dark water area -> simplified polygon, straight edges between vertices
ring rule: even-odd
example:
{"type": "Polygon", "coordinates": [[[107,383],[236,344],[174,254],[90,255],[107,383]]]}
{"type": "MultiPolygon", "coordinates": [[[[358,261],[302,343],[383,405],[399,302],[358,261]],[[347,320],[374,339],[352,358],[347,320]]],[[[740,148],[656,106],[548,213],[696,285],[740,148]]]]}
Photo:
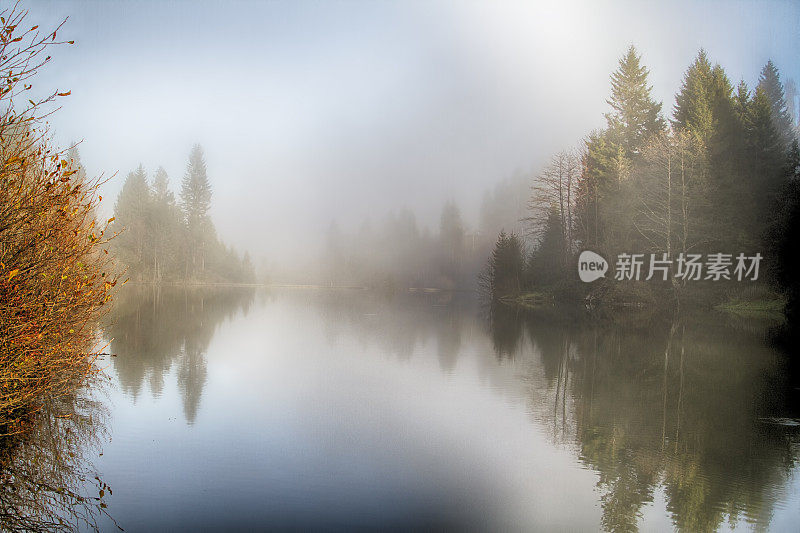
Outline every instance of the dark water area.
{"type": "MultiPolygon", "coordinates": [[[[105,444],[88,458],[114,493],[105,497],[110,514],[127,531],[408,528],[538,530],[754,530],[796,531],[800,522],[800,434],[796,372],[785,352],[768,341],[770,324],[721,314],[588,317],[581,313],[482,308],[472,295],[443,293],[380,295],[365,291],[233,289],[189,290],[132,286],[121,294],[106,332],[112,356],[103,361],[110,382],[103,393],[105,444]]],[[[103,529],[114,529],[112,521],[100,517],[103,529]]]]}

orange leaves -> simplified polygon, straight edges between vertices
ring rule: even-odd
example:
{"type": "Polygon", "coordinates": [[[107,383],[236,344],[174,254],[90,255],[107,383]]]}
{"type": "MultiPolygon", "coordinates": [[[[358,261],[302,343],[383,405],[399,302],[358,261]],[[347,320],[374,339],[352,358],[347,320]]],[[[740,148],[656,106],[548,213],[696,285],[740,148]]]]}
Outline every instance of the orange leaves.
{"type": "Polygon", "coordinates": [[[0,296],[0,428],[9,426],[9,413],[35,409],[42,398],[55,396],[71,390],[92,372],[92,353],[97,320],[111,296],[116,277],[110,274],[110,257],[103,253],[103,234],[97,230],[94,214],[99,180],[86,179],[72,154],[49,146],[46,122],[37,114],[42,104],[69,95],[72,91],[55,91],[46,98],[30,100],[25,114],[16,113],[9,105],[10,97],[30,89],[36,68],[49,60],[44,51],[56,37],[55,31],[39,35],[36,26],[15,27],[19,20],[9,15],[10,21],[0,18],[0,49],[5,65],[0,75],[0,131],[15,134],[0,136],[0,296]],[[4,379],[12,368],[16,378],[13,391],[4,379]]]}
{"type": "Polygon", "coordinates": [[[25,158],[21,156],[17,155],[16,155],[7,159],[4,163],[3,167],[8,167],[16,163],[24,164],[25,160],[25,158]]]}

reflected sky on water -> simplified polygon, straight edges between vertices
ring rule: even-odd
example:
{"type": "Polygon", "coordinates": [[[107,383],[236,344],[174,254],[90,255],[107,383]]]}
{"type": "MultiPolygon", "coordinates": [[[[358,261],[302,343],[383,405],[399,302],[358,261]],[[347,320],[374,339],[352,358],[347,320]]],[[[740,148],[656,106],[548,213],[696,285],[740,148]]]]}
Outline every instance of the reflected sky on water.
{"type": "Polygon", "coordinates": [[[358,291],[216,289],[212,290],[126,287],[106,332],[111,342],[107,371],[116,385],[109,399],[111,441],[95,462],[114,491],[109,511],[127,531],[237,529],[272,526],[337,528],[426,527],[584,530],[679,529],[693,531],[728,528],[790,530],[800,519],[799,431],[789,423],[796,418],[797,391],[785,358],[765,341],[765,326],[720,315],[669,317],[660,316],[584,317],[580,313],[482,309],[469,294],[380,294],[358,291]]]}

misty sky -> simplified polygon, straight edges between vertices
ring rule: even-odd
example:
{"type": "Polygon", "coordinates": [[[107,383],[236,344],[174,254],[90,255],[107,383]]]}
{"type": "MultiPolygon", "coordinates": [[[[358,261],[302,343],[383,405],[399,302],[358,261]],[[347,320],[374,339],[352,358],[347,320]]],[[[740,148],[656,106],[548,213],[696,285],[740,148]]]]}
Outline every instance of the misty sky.
{"type": "Polygon", "coordinates": [[[483,191],[516,170],[534,171],[551,153],[574,145],[593,128],[603,127],[611,73],[628,45],[635,43],[650,70],[655,95],[669,114],[685,68],[702,47],[725,68],[734,83],[743,78],[752,88],[764,63],[772,57],[785,78],[800,80],[800,4],[791,2],[618,3],[451,2],[38,2],[27,2],[30,22],[53,26],[61,18],[70,17],[61,35],[77,44],[57,50],[35,88],[73,90],[51,122],[57,143],[81,140],[82,163],[91,175],[119,173],[106,190],[108,211],[127,173],[141,162],[150,173],[163,164],[177,192],[192,143],[202,143],[214,192],[213,215],[222,239],[263,257],[289,252],[295,239],[317,243],[334,217],[345,227],[355,227],[368,215],[377,223],[388,210],[409,207],[434,228],[443,202],[453,198],[464,208],[467,221],[473,225],[483,191]]]}

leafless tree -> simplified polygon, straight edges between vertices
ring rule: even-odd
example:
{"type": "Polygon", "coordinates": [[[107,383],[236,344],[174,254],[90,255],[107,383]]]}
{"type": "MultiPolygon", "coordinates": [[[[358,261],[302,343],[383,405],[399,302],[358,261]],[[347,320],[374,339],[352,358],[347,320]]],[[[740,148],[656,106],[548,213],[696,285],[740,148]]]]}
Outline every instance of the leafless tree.
{"type": "Polygon", "coordinates": [[[525,219],[529,226],[530,233],[537,241],[546,227],[546,223],[552,205],[558,206],[561,222],[563,241],[565,243],[564,260],[575,250],[575,212],[577,181],[580,174],[580,167],[581,159],[575,150],[561,151],[552,157],[551,161],[535,179],[532,188],[532,193],[528,207],[531,214],[525,219]]]}

